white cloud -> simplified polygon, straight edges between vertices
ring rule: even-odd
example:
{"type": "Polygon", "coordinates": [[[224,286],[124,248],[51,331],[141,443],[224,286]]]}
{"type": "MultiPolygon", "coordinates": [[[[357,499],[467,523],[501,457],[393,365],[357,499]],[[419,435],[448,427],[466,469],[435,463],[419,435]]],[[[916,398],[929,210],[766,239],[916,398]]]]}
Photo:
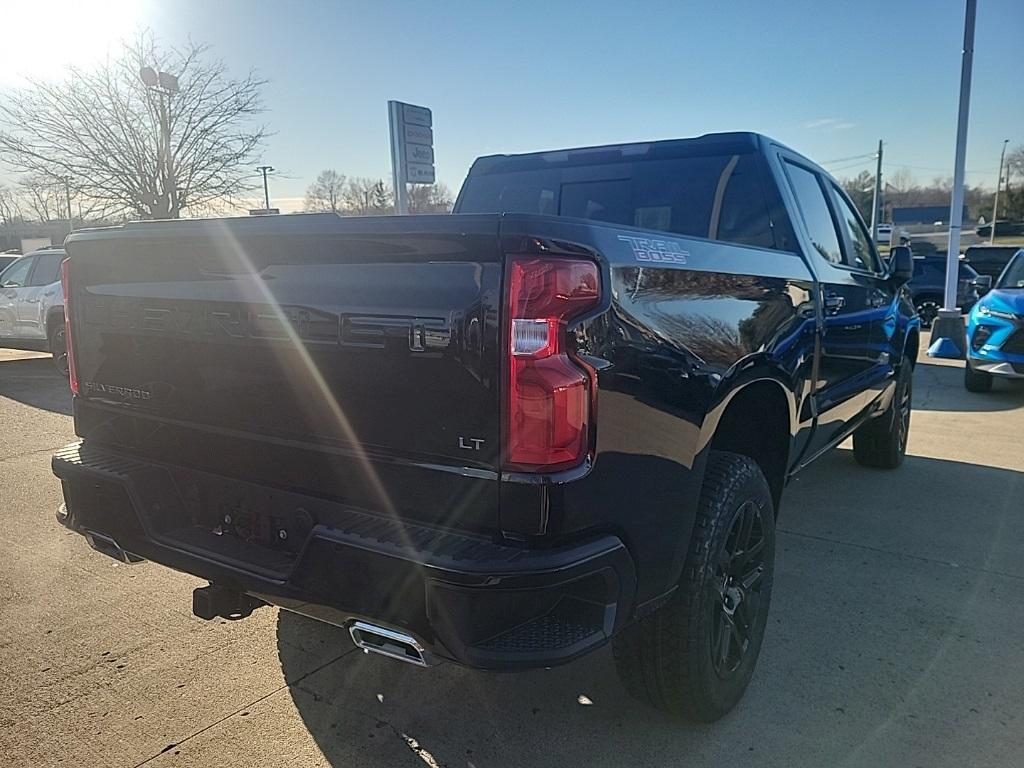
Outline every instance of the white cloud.
{"type": "Polygon", "coordinates": [[[845,130],[854,127],[856,124],[844,118],[828,117],[813,120],[805,123],[803,127],[810,130],[819,130],[832,131],[845,130]]]}

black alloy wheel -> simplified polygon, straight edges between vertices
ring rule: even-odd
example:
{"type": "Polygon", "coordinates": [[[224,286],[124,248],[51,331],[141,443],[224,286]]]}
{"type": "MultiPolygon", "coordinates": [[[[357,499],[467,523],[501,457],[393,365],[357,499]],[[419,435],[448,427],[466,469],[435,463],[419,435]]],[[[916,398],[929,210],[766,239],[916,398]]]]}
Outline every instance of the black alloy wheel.
{"type": "Polygon", "coordinates": [[[713,598],[707,602],[713,614],[710,634],[711,656],[715,672],[723,679],[733,675],[743,662],[745,653],[751,646],[766,565],[764,558],[767,548],[767,537],[762,517],[763,511],[755,502],[747,500],[741,507],[733,523],[714,576],[708,583],[713,598]]]}

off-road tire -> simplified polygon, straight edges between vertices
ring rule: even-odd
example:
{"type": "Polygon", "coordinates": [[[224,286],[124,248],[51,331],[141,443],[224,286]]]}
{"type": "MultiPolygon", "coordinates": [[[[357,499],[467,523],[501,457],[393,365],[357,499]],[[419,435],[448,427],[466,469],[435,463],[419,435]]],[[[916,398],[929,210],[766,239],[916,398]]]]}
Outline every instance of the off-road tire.
{"type": "Polygon", "coordinates": [[[49,347],[55,367],[62,376],[68,376],[69,371],[66,341],[65,334],[65,325],[62,321],[53,323],[49,333],[49,347]]]}
{"type": "Polygon", "coordinates": [[[985,393],[991,391],[993,384],[993,378],[990,373],[983,371],[974,371],[968,362],[965,367],[964,380],[964,385],[967,390],[974,393],[985,393]]]}
{"type": "Polygon", "coordinates": [[[857,462],[866,467],[885,469],[895,469],[901,465],[905,457],[909,434],[913,388],[913,366],[909,357],[904,356],[897,373],[896,388],[890,405],[881,415],[873,418],[857,429],[853,434],[854,455],[857,462]]]}
{"type": "Polygon", "coordinates": [[[682,575],[670,599],[653,613],[624,629],[613,641],[613,651],[619,675],[628,691],[636,698],[666,712],[697,722],[713,722],[728,713],[740,700],[751,679],[764,636],[772,587],[775,540],[775,512],[771,492],[762,471],[752,459],[733,453],[712,451],[709,457],[694,527],[682,575]],[[722,611],[728,607],[721,568],[736,528],[752,512],[756,513],[762,545],[748,544],[748,552],[758,551],[760,575],[751,599],[732,604],[734,619],[748,619],[749,640],[733,649],[741,649],[737,666],[724,677],[714,656],[715,629],[721,625],[722,611]],[[750,613],[741,617],[741,609],[750,613]]]}

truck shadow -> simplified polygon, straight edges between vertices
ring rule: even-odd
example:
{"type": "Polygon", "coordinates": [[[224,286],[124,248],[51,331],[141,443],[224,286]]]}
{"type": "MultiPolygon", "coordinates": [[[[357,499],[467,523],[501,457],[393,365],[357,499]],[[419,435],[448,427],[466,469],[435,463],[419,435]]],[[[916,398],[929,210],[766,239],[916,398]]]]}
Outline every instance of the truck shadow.
{"type": "MultiPolygon", "coordinates": [[[[906,739],[927,717],[942,720],[957,701],[977,690],[1008,690],[999,681],[1007,667],[984,662],[1024,607],[1024,598],[1001,576],[1023,577],[1024,523],[1016,501],[1024,495],[1024,473],[911,456],[899,473],[874,472],[857,467],[848,451],[835,451],[801,476],[789,493],[780,526],[776,581],[769,631],[754,681],[737,710],[711,727],[680,722],[632,700],[619,682],[607,647],[567,666],[512,674],[481,673],[447,664],[427,670],[352,651],[347,632],[282,611],[278,620],[278,651],[293,702],[309,732],[330,765],[385,765],[490,766],[803,764],[836,765],[859,755],[858,763],[882,764],[868,755],[885,739],[906,739]],[[927,488],[942,487],[942,494],[920,495],[927,488]],[[864,501],[867,483],[876,502],[864,501]]],[[[1013,718],[1015,693],[986,701],[990,717],[1013,718]]]]}
{"type": "Polygon", "coordinates": [[[58,373],[50,357],[39,357],[8,359],[0,358],[0,396],[5,397],[35,408],[68,415],[72,415],[71,394],[67,379],[58,373]]]}

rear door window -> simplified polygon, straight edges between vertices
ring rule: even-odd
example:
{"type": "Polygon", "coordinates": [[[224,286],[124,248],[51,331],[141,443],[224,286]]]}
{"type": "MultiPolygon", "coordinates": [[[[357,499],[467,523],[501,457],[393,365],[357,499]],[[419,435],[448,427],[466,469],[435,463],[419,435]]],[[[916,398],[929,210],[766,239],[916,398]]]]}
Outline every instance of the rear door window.
{"type": "Polygon", "coordinates": [[[37,258],[35,267],[29,279],[29,285],[34,286],[42,286],[49,285],[59,280],[61,263],[66,257],[64,252],[41,253],[37,258]]]}

